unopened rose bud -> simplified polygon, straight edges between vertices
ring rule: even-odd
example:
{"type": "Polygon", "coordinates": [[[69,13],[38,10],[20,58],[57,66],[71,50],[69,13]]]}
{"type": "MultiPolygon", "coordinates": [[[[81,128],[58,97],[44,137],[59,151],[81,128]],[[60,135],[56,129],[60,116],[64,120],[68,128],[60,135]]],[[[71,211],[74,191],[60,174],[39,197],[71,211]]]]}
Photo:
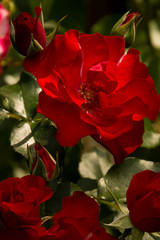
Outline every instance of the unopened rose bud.
{"type": "Polygon", "coordinates": [[[128,12],[122,16],[119,20],[113,27],[111,31],[111,35],[117,35],[125,38],[125,43],[126,47],[128,47],[132,45],[135,39],[136,33],[136,27],[138,23],[141,19],[139,21],[140,14],[135,12],[131,13],[128,12]]]}
{"type": "Polygon", "coordinates": [[[55,179],[59,174],[59,169],[58,165],[54,159],[46,149],[41,145],[35,145],[36,155],[36,159],[34,163],[33,162],[32,171],[31,169],[32,174],[41,176],[42,177],[47,181],[50,181],[55,179]]]}
{"type": "Polygon", "coordinates": [[[44,29],[39,19],[39,17],[41,13],[41,8],[37,7],[34,9],[37,17],[36,18],[31,16],[29,13],[25,12],[24,12],[17,16],[17,17],[13,22],[15,33],[15,37],[14,41],[17,50],[22,54],[26,56],[27,56],[31,55],[30,52],[31,52],[30,49],[34,40],[34,48],[36,48],[32,50],[32,55],[35,53],[36,53],[44,48],[46,44],[46,34],[44,29]]]}

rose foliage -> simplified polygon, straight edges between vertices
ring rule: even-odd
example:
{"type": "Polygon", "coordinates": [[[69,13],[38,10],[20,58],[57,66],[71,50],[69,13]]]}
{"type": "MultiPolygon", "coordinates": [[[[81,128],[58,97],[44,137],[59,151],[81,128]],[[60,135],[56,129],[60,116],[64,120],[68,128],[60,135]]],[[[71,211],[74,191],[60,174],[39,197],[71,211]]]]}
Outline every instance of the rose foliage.
{"type": "Polygon", "coordinates": [[[114,154],[116,163],[121,163],[125,157],[134,151],[142,142],[142,135],[144,131],[143,120],[145,116],[155,121],[159,108],[159,98],[156,92],[153,81],[148,72],[147,68],[139,59],[139,51],[135,49],[130,49],[125,55],[125,42],[122,37],[114,36],[103,36],[99,34],[81,34],[75,30],[70,30],[63,35],[57,35],[53,41],[39,54],[32,58],[27,58],[24,63],[25,70],[33,74],[37,79],[39,84],[43,91],[39,94],[39,101],[37,111],[52,120],[57,126],[56,138],[62,146],[73,146],[83,137],[90,135],[114,154]]]}

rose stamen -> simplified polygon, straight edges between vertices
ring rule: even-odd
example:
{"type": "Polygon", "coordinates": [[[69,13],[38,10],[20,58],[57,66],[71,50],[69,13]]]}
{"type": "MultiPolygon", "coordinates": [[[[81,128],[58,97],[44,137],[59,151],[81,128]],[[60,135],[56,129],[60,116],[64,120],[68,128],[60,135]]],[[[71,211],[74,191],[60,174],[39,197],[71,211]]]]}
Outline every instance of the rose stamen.
{"type": "Polygon", "coordinates": [[[93,81],[92,83],[90,82],[84,82],[80,85],[80,89],[79,92],[82,98],[83,97],[85,100],[85,105],[88,107],[93,107],[93,105],[94,105],[98,102],[97,97],[97,93],[98,95],[99,89],[94,85],[93,81]]]}

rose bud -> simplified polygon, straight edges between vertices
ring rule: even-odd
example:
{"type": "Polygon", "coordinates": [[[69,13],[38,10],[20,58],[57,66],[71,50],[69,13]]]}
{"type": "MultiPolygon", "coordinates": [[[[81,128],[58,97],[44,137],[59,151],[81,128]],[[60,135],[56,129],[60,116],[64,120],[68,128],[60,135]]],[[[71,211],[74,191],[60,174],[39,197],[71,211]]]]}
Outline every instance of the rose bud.
{"type": "Polygon", "coordinates": [[[39,19],[39,17],[41,13],[41,8],[37,7],[34,9],[36,14],[37,18],[32,17],[29,13],[25,12],[24,12],[17,16],[17,17],[13,22],[15,33],[15,38],[14,43],[17,50],[23,55],[28,56],[33,55],[41,50],[45,47],[46,43],[46,34],[44,29],[39,19]]]}
{"type": "Polygon", "coordinates": [[[136,33],[136,26],[137,24],[141,19],[138,21],[138,19],[140,15],[139,13],[134,13],[136,12],[131,13],[127,12],[127,13],[123,15],[120,19],[113,27],[111,31],[111,35],[117,35],[125,38],[125,43],[126,47],[128,47],[132,45],[135,39],[136,33]]]}
{"type": "Polygon", "coordinates": [[[34,163],[33,162],[32,171],[31,169],[32,174],[42,176],[46,181],[50,181],[56,178],[59,174],[59,169],[58,165],[54,159],[46,149],[41,145],[35,145],[36,153],[36,159],[34,163]]]}
{"type": "Polygon", "coordinates": [[[160,175],[159,171],[158,173],[148,170],[146,170],[141,172],[134,175],[129,186],[126,197],[127,197],[127,205],[129,210],[129,214],[132,222],[136,227],[142,231],[147,232],[159,232],[160,230],[160,175]]]}

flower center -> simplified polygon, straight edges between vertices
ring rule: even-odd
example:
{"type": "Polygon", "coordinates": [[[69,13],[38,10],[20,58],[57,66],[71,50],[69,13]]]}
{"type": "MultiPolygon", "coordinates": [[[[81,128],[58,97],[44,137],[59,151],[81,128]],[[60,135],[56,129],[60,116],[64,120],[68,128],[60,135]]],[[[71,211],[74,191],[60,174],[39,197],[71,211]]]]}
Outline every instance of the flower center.
{"type": "Polygon", "coordinates": [[[112,63],[107,62],[103,62],[95,65],[91,67],[87,73],[87,78],[80,86],[79,92],[81,96],[85,101],[85,102],[82,107],[86,110],[86,109],[90,109],[94,107],[98,108],[97,107],[100,103],[100,97],[101,99],[103,94],[104,101],[101,102],[105,102],[106,96],[114,91],[117,85],[116,74],[116,72],[117,68],[115,64],[111,62],[112,63]]]}
{"type": "Polygon", "coordinates": [[[98,92],[99,92],[97,88],[94,84],[93,82],[83,82],[80,87],[80,90],[79,90],[81,97],[83,97],[85,99],[85,103],[84,104],[89,107],[90,105],[90,107],[97,103],[98,101],[97,96],[98,92]]]}

